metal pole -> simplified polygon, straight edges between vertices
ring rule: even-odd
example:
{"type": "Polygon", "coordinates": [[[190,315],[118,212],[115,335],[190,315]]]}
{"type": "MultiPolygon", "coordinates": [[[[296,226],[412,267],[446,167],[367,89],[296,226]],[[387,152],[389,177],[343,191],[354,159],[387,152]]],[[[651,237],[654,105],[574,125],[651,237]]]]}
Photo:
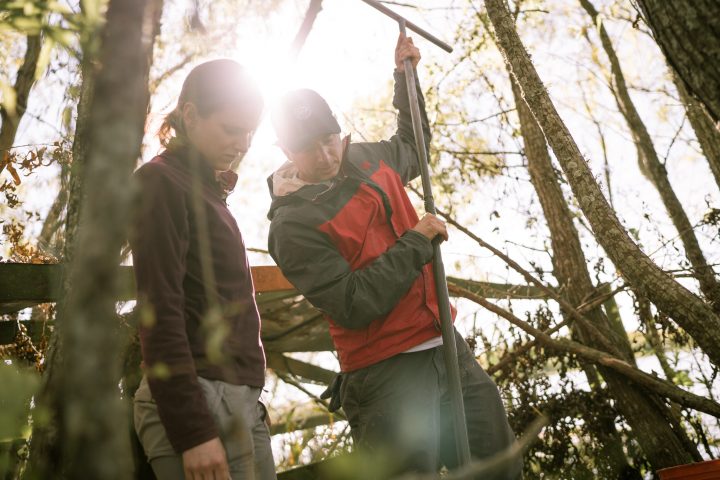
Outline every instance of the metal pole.
{"type": "Polygon", "coordinates": [[[453,51],[452,47],[425,30],[411,22],[382,4],[375,0],[361,0],[387,16],[395,20],[399,23],[404,22],[406,27],[407,28],[413,31],[437,46],[449,53],[453,51]]]}
{"type": "MultiPolygon", "coordinates": [[[[453,421],[459,466],[467,465],[470,461],[470,453],[461,383],[457,355],[457,350],[450,306],[447,282],[439,242],[433,241],[433,270],[438,302],[443,343],[444,360],[448,378],[448,388],[450,395],[453,417],[453,421]]],[[[427,154],[422,128],[421,114],[416,89],[415,72],[410,59],[404,59],[404,68],[411,111],[412,121],[422,181],[425,211],[435,216],[436,212],[432,190],[427,154]]],[[[399,24],[401,34],[406,35],[406,21],[400,17],[399,24]]]]}

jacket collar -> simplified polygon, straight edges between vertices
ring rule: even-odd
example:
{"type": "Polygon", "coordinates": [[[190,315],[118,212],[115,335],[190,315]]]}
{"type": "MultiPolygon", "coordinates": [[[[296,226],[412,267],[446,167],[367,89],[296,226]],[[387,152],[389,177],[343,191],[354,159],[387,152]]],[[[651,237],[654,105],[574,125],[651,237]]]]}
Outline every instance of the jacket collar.
{"type": "Polygon", "coordinates": [[[216,171],[204,160],[197,151],[174,138],[168,145],[166,149],[160,155],[173,160],[181,168],[190,174],[197,171],[203,183],[219,193],[224,200],[234,189],[238,180],[238,175],[234,172],[230,170],[226,171],[216,171]]]}
{"type": "Polygon", "coordinates": [[[349,158],[351,144],[349,138],[343,154],[340,170],[337,176],[330,180],[320,183],[309,183],[296,178],[296,170],[287,162],[266,179],[271,197],[271,205],[268,214],[268,219],[272,220],[276,210],[280,207],[302,201],[313,202],[321,202],[330,198],[338,191],[340,186],[350,182],[358,183],[369,180],[359,173],[357,168],[353,168],[349,158]],[[277,186],[275,182],[289,182],[281,186],[277,186]]]}
{"type": "Polygon", "coordinates": [[[298,170],[291,161],[287,161],[268,178],[268,183],[272,198],[278,198],[297,194],[298,196],[308,199],[312,199],[316,197],[318,192],[323,192],[342,182],[348,176],[349,170],[348,161],[350,145],[350,134],[347,137],[347,143],[343,151],[340,168],[338,173],[334,178],[318,183],[313,183],[305,181],[299,178],[298,170]]]}

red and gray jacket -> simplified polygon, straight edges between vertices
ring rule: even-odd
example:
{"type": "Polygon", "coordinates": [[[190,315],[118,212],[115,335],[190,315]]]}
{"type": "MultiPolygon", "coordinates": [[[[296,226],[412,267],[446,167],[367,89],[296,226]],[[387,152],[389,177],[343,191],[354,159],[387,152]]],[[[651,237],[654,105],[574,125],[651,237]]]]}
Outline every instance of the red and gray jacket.
{"type": "MultiPolygon", "coordinates": [[[[439,335],[437,299],[430,261],[433,255],[432,243],[423,235],[410,229],[420,220],[405,190],[405,185],[420,174],[413,132],[404,73],[396,72],[393,104],[399,111],[397,133],[390,140],[373,143],[351,143],[344,152],[340,173],[328,184],[307,184],[301,186],[277,172],[268,179],[272,200],[270,212],[269,252],[284,274],[311,303],[325,314],[339,356],[342,372],[348,372],[368,366],[407,350],[439,335]],[[291,182],[289,187],[278,182],[291,182]]],[[[418,84],[418,96],[420,101],[426,145],[430,142],[430,133],[422,95],[418,84]]]]}

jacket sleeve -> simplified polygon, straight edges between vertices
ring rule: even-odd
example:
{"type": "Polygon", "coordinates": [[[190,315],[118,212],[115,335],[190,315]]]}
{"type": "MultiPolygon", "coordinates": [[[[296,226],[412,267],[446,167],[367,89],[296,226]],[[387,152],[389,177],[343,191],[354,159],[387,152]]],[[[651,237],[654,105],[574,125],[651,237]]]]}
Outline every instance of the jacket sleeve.
{"type": "Polygon", "coordinates": [[[430,261],[433,255],[432,245],[426,237],[410,229],[389,249],[365,267],[353,271],[325,234],[309,226],[281,217],[276,217],[271,224],[269,236],[269,252],[290,282],[317,308],[328,315],[336,324],[349,329],[362,329],[367,327],[371,322],[388,314],[408,291],[426,263],[430,261]]]}
{"type": "MultiPolygon", "coordinates": [[[[388,140],[373,144],[364,144],[371,147],[377,145],[377,155],[399,174],[404,185],[420,175],[419,159],[416,147],[407,88],[405,72],[394,71],[395,84],[394,89],[393,106],[398,110],[396,134],[388,140]]],[[[429,147],[431,139],[431,133],[425,107],[424,98],[416,74],[416,89],[420,108],[422,128],[428,160],[429,162],[429,147]]]]}
{"type": "Polygon", "coordinates": [[[141,189],[141,203],[134,221],[131,243],[140,310],[139,330],[143,360],[149,370],[148,383],[162,423],[172,446],[179,453],[218,436],[218,432],[197,377],[185,326],[183,281],[186,267],[185,261],[189,244],[189,230],[184,192],[170,181],[160,165],[147,164],[134,175],[141,189]]]}

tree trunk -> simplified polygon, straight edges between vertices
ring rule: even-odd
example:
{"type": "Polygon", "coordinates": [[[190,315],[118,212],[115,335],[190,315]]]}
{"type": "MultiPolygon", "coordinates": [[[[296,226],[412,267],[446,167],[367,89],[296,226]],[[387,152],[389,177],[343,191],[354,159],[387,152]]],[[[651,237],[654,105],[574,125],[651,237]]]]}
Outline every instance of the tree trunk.
{"type": "Polygon", "coordinates": [[[676,72],[691,94],[704,105],[716,125],[720,122],[720,3],[716,0],[637,0],[643,16],[672,69],[676,72]]]}
{"type": "Polygon", "coordinates": [[[60,181],[60,187],[51,207],[44,221],[38,240],[38,246],[44,252],[57,258],[60,258],[64,249],[64,236],[57,236],[64,223],[66,209],[68,201],[69,191],[68,183],[70,171],[69,165],[61,164],[60,181]]]}
{"type": "Polygon", "coordinates": [[[510,66],[526,101],[563,169],[574,194],[598,241],[613,262],[628,281],[662,310],[675,319],[691,336],[716,365],[720,365],[720,319],[707,304],[664,272],[633,242],[608,204],[583,156],[555,108],[524,47],[515,29],[513,21],[502,0],[485,0],[489,17],[494,26],[497,42],[510,66]]]}
{"type": "MultiPolygon", "coordinates": [[[[61,398],[64,363],[63,355],[64,351],[58,330],[63,328],[56,323],[56,327],[50,338],[46,356],[41,389],[35,400],[36,406],[30,449],[28,478],[47,478],[55,472],[60,471],[62,455],[58,429],[63,417],[61,398]]],[[[68,266],[74,258],[73,248],[80,215],[82,177],[87,161],[88,134],[90,122],[90,110],[94,89],[94,50],[85,47],[83,54],[81,91],[77,109],[76,129],[73,142],[69,181],[67,187],[67,204],[66,208],[64,242],[62,252],[62,260],[68,266]]],[[[70,290],[69,278],[65,277],[63,287],[65,293],[70,290]]],[[[65,311],[64,298],[58,302],[58,311],[65,311]]]]}
{"type": "Polygon", "coordinates": [[[36,72],[38,60],[42,44],[41,37],[38,35],[27,36],[27,45],[23,62],[18,71],[14,85],[14,89],[16,96],[16,105],[15,112],[8,112],[4,106],[0,105],[0,118],[2,122],[0,129],[0,172],[2,172],[3,162],[6,153],[13,145],[19,124],[26,110],[28,98],[31,88],[35,81],[36,72]]]}
{"type": "MultiPolygon", "coordinates": [[[[572,305],[580,305],[595,293],[578,233],[554,170],[542,131],[522,97],[516,82],[510,77],[521,128],[531,181],[538,195],[550,231],[553,256],[554,274],[558,280],[560,288],[572,305]]],[[[630,425],[638,442],[655,469],[691,462],[701,459],[696,449],[688,451],[682,440],[675,432],[681,430],[680,425],[671,421],[670,413],[658,396],[633,384],[622,375],[606,367],[598,366],[599,371],[607,383],[609,392],[617,401],[617,406],[630,425]]],[[[620,334],[605,315],[600,306],[584,313],[607,337],[626,362],[635,366],[635,360],[630,343],[624,331],[620,334]]],[[[627,472],[631,469],[619,444],[615,450],[619,450],[610,459],[613,468],[612,478],[618,478],[621,472],[627,472]]],[[[571,323],[581,342],[595,348],[602,349],[601,345],[594,344],[592,335],[585,331],[582,323],[571,323]]]]}
{"type": "Polygon", "coordinates": [[[148,78],[154,40],[159,24],[161,5],[160,0],[110,0],[100,56],[101,68],[96,77],[95,90],[90,107],[86,169],[83,182],[84,200],[76,240],[76,253],[70,273],[71,286],[61,325],[60,333],[65,355],[63,394],[64,416],[61,430],[65,471],[70,478],[126,478],[130,471],[130,455],[124,406],[119,394],[118,383],[122,373],[121,355],[125,347],[117,340],[120,328],[115,306],[119,286],[117,281],[120,249],[126,237],[134,193],[126,185],[139,157],[148,102],[148,78]]]}
{"type": "Polygon", "coordinates": [[[39,408],[51,416],[52,421],[34,433],[31,448],[31,475],[53,477],[60,474],[68,478],[129,478],[131,455],[129,450],[126,408],[121,400],[118,385],[121,374],[123,342],[118,341],[121,329],[115,309],[119,256],[132,208],[133,192],[126,186],[139,156],[148,101],[148,74],[152,56],[152,46],[158,29],[162,4],[161,0],[110,0],[99,54],[89,47],[84,51],[83,88],[79,105],[66,225],[65,260],[71,267],[66,285],[66,301],[59,306],[57,330],[48,359],[48,369],[40,397],[39,408]],[[101,65],[96,73],[92,69],[95,64],[101,65]]]}
{"type": "Polygon", "coordinates": [[[701,249],[691,223],[669,180],[666,169],[659,159],[651,137],[630,96],[618,57],[603,23],[599,21],[599,14],[589,0],[578,0],[592,20],[592,24],[597,26],[602,45],[610,62],[613,92],[619,108],[627,124],[637,148],[641,171],[649,178],[659,194],[664,206],[676,229],[683,244],[686,255],[693,268],[695,277],[699,281],[700,289],[716,313],[720,313],[720,284],[717,280],[713,268],[709,266],[701,249]]]}
{"type": "Polygon", "coordinates": [[[703,106],[698,101],[691,97],[682,81],[673,71],[673,76],[681,101],[685,106],[689,121],[695,132],[697,139],[704,154],[708,162],[713,175],[718,186],[720,189],[720,132],[714,126],[712,120],[703,106]]]}

